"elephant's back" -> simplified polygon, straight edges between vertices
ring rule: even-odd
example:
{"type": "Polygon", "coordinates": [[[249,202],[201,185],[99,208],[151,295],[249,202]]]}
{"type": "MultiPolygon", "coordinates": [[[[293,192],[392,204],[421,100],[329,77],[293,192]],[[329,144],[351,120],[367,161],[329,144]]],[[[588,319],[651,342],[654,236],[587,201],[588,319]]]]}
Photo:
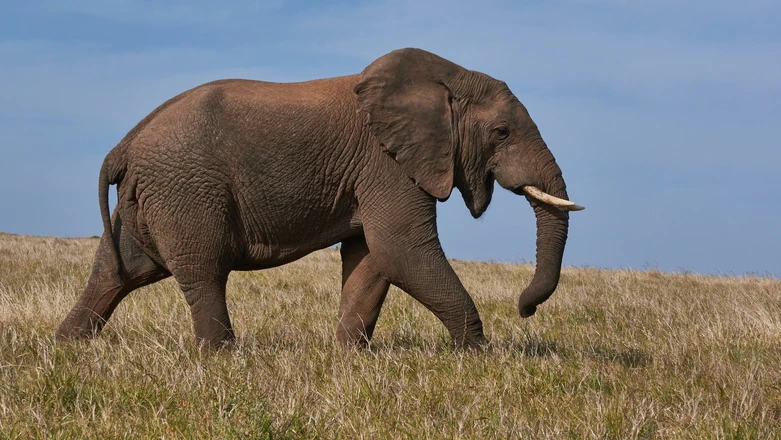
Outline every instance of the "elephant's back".
{"type": "Polygon", "coordinates": [[[291,147],[291,142],[301,145],[308,141],[324,141],[333,133],[348,131],[359,121],[356,116],[357,102],[352,90],[359,76],[349,76],[292,83],[280,83],[240,79],[225,79],[204,84],[184,92],[166,101],[136,125],[119,144],[131,157],[157,151],[198,153],[203,148],[217,154],[233,147],[242,148],[262,143],[264,148],[291,147]]]}

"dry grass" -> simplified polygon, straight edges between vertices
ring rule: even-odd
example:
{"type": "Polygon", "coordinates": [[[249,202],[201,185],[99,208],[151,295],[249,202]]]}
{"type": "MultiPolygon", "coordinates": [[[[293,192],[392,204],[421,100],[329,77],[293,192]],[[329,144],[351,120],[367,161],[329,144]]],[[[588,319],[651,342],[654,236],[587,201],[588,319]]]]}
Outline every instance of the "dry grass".
{"type": "Polygon", "coordinates": [[[170,279],[134,293],[122,303],[102,335],[90,343],[56,344],[51,335],[86,282],[97,240],[28,237],[0,234],[0,438],[490,438],[781,438],[781,280],[745,276],[737,278],[567,267],[557,294],[530,320],[519,319],[515,306],[519,290],[529,282],[533,270],[530,266],[456,261],[454,266],[476,301],[493,347],[487,352],[451,352],[444,329],[432,315],[400,291],[392,291],[381,316],[371,351],[343,353],[333,342],[340,283],[337,252],[323,251],[278,269],[231,275],[228,304],[241,342],[235,352],[201,353],[194,347],[189,312],[178,288],[170,279]]]}

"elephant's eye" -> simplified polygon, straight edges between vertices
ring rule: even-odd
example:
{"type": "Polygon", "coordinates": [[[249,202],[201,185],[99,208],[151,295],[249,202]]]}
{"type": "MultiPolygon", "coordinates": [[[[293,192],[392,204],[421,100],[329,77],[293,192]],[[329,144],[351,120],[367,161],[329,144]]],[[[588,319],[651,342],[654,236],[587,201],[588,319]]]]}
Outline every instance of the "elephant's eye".
{"type": "Polygon", "coordinates": [[[509,132],[508,128],[504,127],[500,127],[495,130],[495,137],[500,140],[504,140],[505,139],[509,136],[509,132]]]}

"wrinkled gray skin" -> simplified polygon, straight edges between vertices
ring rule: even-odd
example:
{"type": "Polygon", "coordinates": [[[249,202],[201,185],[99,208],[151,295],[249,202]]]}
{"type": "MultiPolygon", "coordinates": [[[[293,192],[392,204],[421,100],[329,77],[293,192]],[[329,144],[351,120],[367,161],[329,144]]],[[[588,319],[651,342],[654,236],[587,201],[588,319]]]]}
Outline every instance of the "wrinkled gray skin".
{"type": "MultiPolygon", "coordinates": [[[[224,80],[201,85],[166,102],[139,123],[107,156],[100,171],[99,199],[105,228],[88,285],[56,333],[62,339],[96,336],[120,301],[133,290],[173,275],[190,306],[197,341],[216,348],[235,339],[224,295],[230,271],[263,269],[288,263],[320,249],[342,242],[342,290],[336,336],[341,345],[365,345],[371,337],[390,283],[399,286],[434,313],[446,326],[456,346],[479,346],[485,342],[482,325],[474,303],[444,256],[437,233],[435,205],[457,187],[474,218],[483,214],[491,200],[494,182],[519,194],[522,186],[532,184],[553,196],[568,199],[562,173],[525,108],[502,82],[418,49],[400,49],[377,59],[359,75],[287,84],[242,80],[224,80]],[[117,184],[118,203],[110,220],[107,193],[110,184],[117,184]]],[[[519,298],[521,316],[531,316],[557,287],[568,228],[568,212],[527,198],[537,217],[537,269],[532,281],[519,298]]]]}

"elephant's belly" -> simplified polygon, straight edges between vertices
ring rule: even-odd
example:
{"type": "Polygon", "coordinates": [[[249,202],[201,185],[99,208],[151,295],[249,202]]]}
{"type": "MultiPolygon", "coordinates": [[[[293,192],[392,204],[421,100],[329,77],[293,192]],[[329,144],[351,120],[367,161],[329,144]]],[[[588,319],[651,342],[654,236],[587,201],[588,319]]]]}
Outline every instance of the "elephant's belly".
{"type": "Polygon", "coordinates": [[[254,270],[279,266],[296,260],[318,250],[337,244],[346,239],[363,233],[362,223],[354,220],[348,220],[343,222],[339,222],[315,234],[310,230],[300,235],[300,241],[291,236],[285,241],[265,240],[255,240],[247,244],[244,258],[233,269],[238,270],[254,270]]]}

